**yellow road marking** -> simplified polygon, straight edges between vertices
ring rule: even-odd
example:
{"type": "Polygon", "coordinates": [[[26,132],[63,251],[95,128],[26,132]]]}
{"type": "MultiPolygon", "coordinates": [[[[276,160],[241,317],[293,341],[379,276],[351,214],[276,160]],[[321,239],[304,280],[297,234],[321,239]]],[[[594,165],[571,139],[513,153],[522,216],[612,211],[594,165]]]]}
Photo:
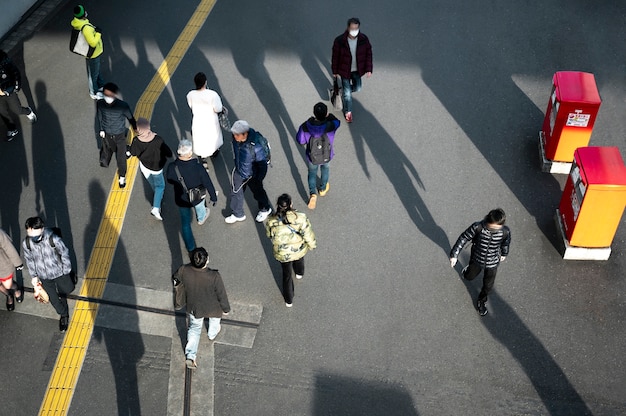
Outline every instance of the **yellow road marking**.
{"type": "MultiPolygon", "coordinates": [[[[98,309],[98,303],[77,300],[68,330],[56,361],[39,413],[41,415],[67,415],[76,384],[83,364],[89,342],[91,338],[98,309]]],[[[114,178],[94,245],[80,291],[80,295],[93,298],[101,298],[105,287],[122,228],[138,167],[138,158],[132,158],[127,161],[128,165],[126,188],[120,189],[117,183],[118,177],[114,178]]],[[[196,37],[217,0],[202,0],[140,98],[136,106],[135,118],[144,117],[150,119],[156,102],[186,53],[191,43],[196,37]]],[[[129,141],[133,138],[129,132],[129,141]]]]}

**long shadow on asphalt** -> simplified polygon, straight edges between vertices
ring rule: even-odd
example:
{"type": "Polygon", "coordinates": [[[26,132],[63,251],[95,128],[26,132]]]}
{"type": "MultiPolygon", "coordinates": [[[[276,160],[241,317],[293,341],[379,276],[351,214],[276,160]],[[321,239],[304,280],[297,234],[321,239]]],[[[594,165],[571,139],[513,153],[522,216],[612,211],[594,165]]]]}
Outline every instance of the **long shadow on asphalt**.
{"type": "Polygon", "coordinates": [[[416,168],[392,138],[377,120],[375,116],[363,107],[358,101],[353,101],[353,111],[359,115],[359,125],[351,124],[349,128],[354,141],[356,154],[364,172],[369,179],[370,175],[365,156],[365,146],[369,147],[371,153],[386,175],[411,219],[418,229],[422,233],[438,246],[448,255],[450,248],[450,243],[445,232],[436,222],[426,205],[414,183],[418,184],[422,191],[427,191],[420,178],[416,168]]]}
{"type": "Polygon", "coordinates": [[[405,388],[398,384],[375,381],[359,380],[335,374],[322,373],[315,376],[315,394],[312,414],[316,416],[335,415],[352,416],[381,415],[391,416],[395,415],[410,416],[419,416],[411,396],[405,388]]]}
{"type": "MultiPolygon", "coordinates": [[[[520,365],[533,385],[549,414],[554,416],[559,415],[592,415],[591,411],[552,356],[537,337],[533,334],[509,304],[500,297],[495,290],[490,293],[487,305],[489,313],[481,318],[481,322],[498,342],[505,347],[520,365]]],[[[476,303],[482,282],[482,274],[472,282],[460,278],[467,290],[473,306],[476,303]]],[[[460,273],[461,266],[457,263],[455,270],[460,273]]]]}
{"type": "MultiPolygon", "coordinates": [[[[136,415],[141,414],[140,397],[138,381],[138,364],[145,352],[144,344],[139,331],[138,313],[130,309],[122,310],[118,308],[111,313],[119,313],[124,324],[125,331],[116,330],[95,326],[91,342],[100,343],[104,341],[114,380],[117,404],[117,414],[136,415]]],[[[85,360],[87,364],[81,374],[76,390],[74,410],[84,407],[86,412],[90,412],[96,409],[108,414],[116,414],[108,395],[102,391],[106,389],[107,383],[102,384],[100,389],[94,387],[101,383],[106,371],[98,371],[100,365],[107,365],[96,358],[88,359],[91,355],[88,349],[85,360]]],[[[120,238],[114,257],[116,264],[115,270],[119,273],[115,280],[120,284],[124,285],[131,296],[125,301],[135,302],[135,290],[129,264],[129,259],[123,242],[120,238]]],[[[92,208],[99,207],[106,199],[105,191],[98,182],[92,181],[89,186],[90,203],[92,208]]],[[[92,213],[87,230],[97,229],[102,221],[109,221],[101,218],[101,209],[92,209],[92,213]]],[[[91,251],[93,243],[85,247],[85,254],[91,251]]],[[[88,244],[89,236],[85,235],[84,241],[88,244]]],[[[94,295],[85,293],[89,297],[94,295]]],[[[105,223],[102,228],[107,228],[105,223]]]]}

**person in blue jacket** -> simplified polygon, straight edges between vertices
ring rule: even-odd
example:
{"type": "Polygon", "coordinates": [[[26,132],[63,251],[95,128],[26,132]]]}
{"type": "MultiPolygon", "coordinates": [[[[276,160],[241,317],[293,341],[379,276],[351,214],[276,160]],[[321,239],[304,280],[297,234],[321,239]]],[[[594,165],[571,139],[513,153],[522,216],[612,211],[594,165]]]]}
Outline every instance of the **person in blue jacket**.
{"type": "Polygon", "coordinates": [[[230,206],[233,213],[224,219],[226,223],[231,224],[245,220],[244,207],[244,190],[249,186],[258,205],[259,211],[255,219],[258,222],[264,222],[272,211],[271,203],[263,186],[263,180],[267,173],[268,165],[270,161],[269,146],[266,139],[258,132],[251,128],[245,120],[238,120],[232,125],[231,130],[233,137],[232,143],[234,158],[234,166],[231,177],[231,199],[230,206]]]}
{"type": "Polygon", "coordinates": [[[308,204],[308,209],[315,209],[317,200],[317,175],[318,169],[321,173],[321,181],[319,191],[319,196],[324,197],[329,190],[329,164],[334,156],[334,144],[335,134],[340,125],[340,121],[332,114],[329,114],[327,106],[323,102],[318,102],[313,109],[314,117],[311,117],[299,127],[296,137],[298,142],[307,147],[306,153],[308,170],[308,182],[310,197],[308,204]],[[320,163],[311,156],[311,150],[309,143],[312,138],[322,137],[325,133],[329,146],[328,160],[322,163],[320,163]]]}

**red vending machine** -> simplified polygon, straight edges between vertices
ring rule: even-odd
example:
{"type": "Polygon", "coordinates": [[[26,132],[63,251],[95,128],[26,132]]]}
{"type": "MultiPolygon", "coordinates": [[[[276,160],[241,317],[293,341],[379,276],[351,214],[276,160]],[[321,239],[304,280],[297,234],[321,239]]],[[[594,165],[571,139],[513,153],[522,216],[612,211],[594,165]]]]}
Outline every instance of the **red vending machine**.
{"type": "Polygon", "coordinates": [[[594,75],[590,73],[569,71],[555,72],[553,79],[553,86],[541,132],[546,159],[559,162],[572,162],[575,149],[588,145],[593,128],[601,102],[597,88],[594,75]]]}
{"type": "Polygon", "coordinates": [[[610,247],[620,222],[626,203],[626,169],[623,160],[617,147],[584,147],[576,150],[574,154],[574,162],[559,205],[559,211],[565,238],[571,246],[590,248],[605,248],[610,247]]]}

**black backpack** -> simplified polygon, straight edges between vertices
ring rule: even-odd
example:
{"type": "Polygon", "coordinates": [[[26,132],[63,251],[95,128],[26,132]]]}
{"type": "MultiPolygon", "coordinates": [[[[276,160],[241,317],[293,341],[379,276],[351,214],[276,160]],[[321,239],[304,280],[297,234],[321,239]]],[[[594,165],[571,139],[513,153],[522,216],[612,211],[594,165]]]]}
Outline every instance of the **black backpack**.
{"type": "MultiPolygon", "coordinates": [[[[330,140],[327,134],[326,130],[321,137],[311,136],[308,142],[307,147],[307,154],[308,154],[312,164],[317,165],[328,163],[330,160],[331,151],[331,147],[330,140]]],[[[308,128],[305,123],[305,131],[308,131],[308,128]]],[[[329,129],[328,122],[326,129],[329,129]]]]}

